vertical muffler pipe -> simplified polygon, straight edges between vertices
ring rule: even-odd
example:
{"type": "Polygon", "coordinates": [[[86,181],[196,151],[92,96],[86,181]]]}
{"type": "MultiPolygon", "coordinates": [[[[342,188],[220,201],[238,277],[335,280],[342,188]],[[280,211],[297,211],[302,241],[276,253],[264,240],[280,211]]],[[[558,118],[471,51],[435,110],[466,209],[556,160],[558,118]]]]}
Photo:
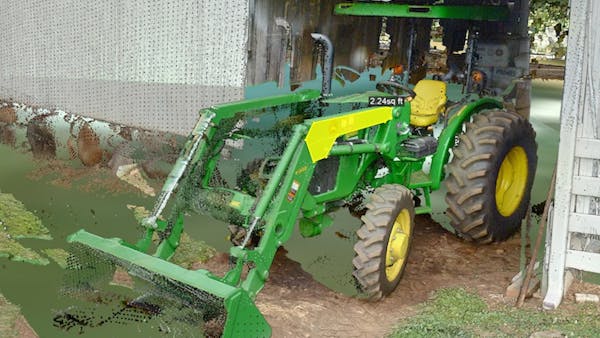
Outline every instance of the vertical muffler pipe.
{"type": "Polygon", "coordinates": [[[293,67],[293,63],[290,59],[293,54],[292,49],[291,24],[283,18],[278,17],[274,19],[277,27],[281,27],[283,29],[283,33],[281,41],[280,58],[278,80],[277,84],[278,88],[283,88],[285,81],[285,67],[288,62],[292,68],[293,67]]]}
{"type": "Polygon", "coordinates": [[[322,45],[324,49],[323,65],[322,96],[331,96],[331,88],[333,68],[333,63],[334,51],[332,43],[330,39],[325,35],[317,33],[311,33],[311,37],[315,40],[315,42],[322,45]]]}

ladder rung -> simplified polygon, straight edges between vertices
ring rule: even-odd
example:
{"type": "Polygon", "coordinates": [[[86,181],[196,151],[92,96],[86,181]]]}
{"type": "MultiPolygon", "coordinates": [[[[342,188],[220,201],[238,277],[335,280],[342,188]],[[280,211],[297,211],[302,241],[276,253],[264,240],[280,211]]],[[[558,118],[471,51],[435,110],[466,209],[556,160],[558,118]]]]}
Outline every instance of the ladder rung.
{"type": "Polygon", "coordinates": [[[600,197],[600,178],[594,177],[574,176],[572,184],[572,193],[577,195],[592,196],[600,197]]]}
{"type": "Polygon", "coordinates": [[[600,235],[600,216],[596,215],[583,214],[579,213],[571,213],[570,218],[569,231],[587,234],[600,235]]]}
{"type": "Polygon", "coordinates": [[[600,159],[600,139],[581,138],[577,138],[575,148],[575,156],[585,158],[600,159]]]}
{"type": "Polygon", "coordinates": [[[587,252],[572,250],[567,250],[566,261],[566,267],[574,268],[580,270],[597,273],[600,273],[600,254],[596,253],[587,252]]]}

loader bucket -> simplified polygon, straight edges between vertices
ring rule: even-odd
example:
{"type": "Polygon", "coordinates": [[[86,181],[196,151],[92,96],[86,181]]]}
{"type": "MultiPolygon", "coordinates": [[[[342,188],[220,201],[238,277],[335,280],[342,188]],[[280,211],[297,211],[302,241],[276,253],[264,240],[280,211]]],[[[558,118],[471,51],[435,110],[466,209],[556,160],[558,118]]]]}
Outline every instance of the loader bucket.
{"type": "Polygon", "coordinates": [[[116,267],[121,267],[130,275],[153,287],[152,293],[182,305],[188,311],[192,311],[200,319],[196,322],[204,336],[243,337],[270,337],[271,333],[270,327],[245,290],[227,284],[206,270],[188,270],[162,259],[149,255],[137,250],[119,238],[106,239],[82,230],[67,237],[68,242],[72,243],[72,255],[68,264],[70,271],[84,276],[82,280],[77,281],[78,287],[88,288],[104,273],[108,272],[110,279],[116,267]]]}

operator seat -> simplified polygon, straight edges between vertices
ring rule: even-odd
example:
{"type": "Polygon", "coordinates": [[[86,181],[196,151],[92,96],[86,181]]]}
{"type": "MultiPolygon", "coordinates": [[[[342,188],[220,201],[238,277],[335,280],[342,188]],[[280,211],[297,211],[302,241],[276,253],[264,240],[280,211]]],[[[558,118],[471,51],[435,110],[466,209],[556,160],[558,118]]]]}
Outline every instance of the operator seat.
{"type": "Polygon", "coordinates": [[[436,123],[440,115],[445,109],[445,105],[447,100],[446,91],[446,83],[442,81],[425,79],[419,81],[413,89],[416,95],[411,102],[411,107],[410,124],[419,127],[425,127],[436,123]]]}

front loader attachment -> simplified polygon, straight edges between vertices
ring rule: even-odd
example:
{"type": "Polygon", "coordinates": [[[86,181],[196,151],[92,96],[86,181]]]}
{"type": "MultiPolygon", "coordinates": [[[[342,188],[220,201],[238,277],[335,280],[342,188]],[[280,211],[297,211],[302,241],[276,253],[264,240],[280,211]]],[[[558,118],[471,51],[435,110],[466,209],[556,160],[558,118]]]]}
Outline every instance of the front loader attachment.
{"type": "MultiPolygon", "coordinates": [[[[73,244],[69,267],[72,273],[79,273],[78,285],[88,287],[94,279],[101,278],[99,275],[108,273],[110,279],[116,268],[120,267],[130,275],[152,285],[151,293],[181,304],[197,316],[195,320],[188,315],[187,321],[192,321],[204,328],[204,332],[198,332],[207,336],[242,337],[270,337],[271,333],[270,327],[247,293],[242,288],[231,286],[205,270],[188,270],[160,258],[143,253],[118,238],[106,239],[82,230],[68,236],[68,242],[73,244]]],[[[152,304],[147,306],[159,307],[163,304],[152,304]]]]}
{"type": "MultiPolygon", "coordinates": [[[[167,180],[150,216],[140,222],[146,234],[133,245],[119,238],[105,239],[82,230],[67,238],[74,248],[67,273],[74,276],[73,290],[94,301],[104,294],[111,298],[113,289],[103,293],[96,293],[104,285],[119,284],[119,277],[134,279],[132,289],[143,294],[139,298],[118,298],[127,306],[131,305],[167,318],[169,323],[184,318],[185,336],[196,336],[201,326],[205,336],[244,337],[269,337],[272,330],[254,303],[254,299],[269,277],[269,270],[278,248],[290,239],[300,214],[304,217],[304,234],[316,235],[327,222],[326,212],[351,194],[366,170],[381,154],[390,158],[397,143],[396,123],[387,123],[396,115],[391,107],[372,107],[340,114],[334,117],[322,116],[311,105],[319,92],[305,92],[211,108],[204,111],[167,180]],[[235,246],[230,248],[230,270],[220,277],[205,270],[190,271],[169,262],[178,246],[183,229],[183,215],[189,211],[204,213],[229,224],[235,246]],[[348,155],[339,166],[355,181],[321,191],[320,183],[313,181],[316,163],[330,156],[348,155]],[[367,129],[377,125],[376,133],[370,133],[367,129]],[[168,215],[163,212],[168,203],[171,211],[168,215]],[[365,154],[364,161],[358,162],[360,154],[365,154]],[[343,137],[353,137],[349,142],[343,137]],[[328,201],[338,201],[328,206],[328,201]]],[[[327,109],[342,109],[342,105],[330,105],[327,109]]],[[[409,117],[405,112],[404,118],[407,122],[409,117]]],[[[87,320],[81,316],[75,320],[87,320]]]]}
{"type": "MultiPolygon", "coordinates": [[[[301,125],[305,119],[312,118],[318,113],[308,108],[320,95],[319,91],[305,90],[290,94],[243,101],[213,107],[203,110],[166,181],[150,215],[139,223],[145,234],[133,245],[118,238],[106,239],[82,230],[69,236],[68,240],[72,245],[64,290],[75,297],[101,304],[107,304],[106,299],[123,307],[107,316],[72,311],[63,315],[58,326],[67,328],[101,325],[109,320],[122,323],[123,313],[130,310],[135,321],[155,321],[163,332],[180,336],[269,337],[272,330],[254,303],[254,299],[268,277],[268,271],[278,246],[289,237],[301,204],[300,196],[290,204],[286,197],[288,190],[279,186],[292,186],[293,177],[288,168],[303,146],[306,127],[301,125]],[[183,230],[183,215],[190,211],[205,214],[242,229],[243,241],[230,249],[232,268],[221,278],[206,270],[188,270],[169,262],[178,248],[183,230]],[[252,239],[259,232],[261,240],[257,245],[252,239]],[[293,207],[293,212],[280,213],[293,207]],[[287,203],[286,209],[280,203],[287,203]]],[[[309,159],[306,152],[302,158],[309,159]]]]}

